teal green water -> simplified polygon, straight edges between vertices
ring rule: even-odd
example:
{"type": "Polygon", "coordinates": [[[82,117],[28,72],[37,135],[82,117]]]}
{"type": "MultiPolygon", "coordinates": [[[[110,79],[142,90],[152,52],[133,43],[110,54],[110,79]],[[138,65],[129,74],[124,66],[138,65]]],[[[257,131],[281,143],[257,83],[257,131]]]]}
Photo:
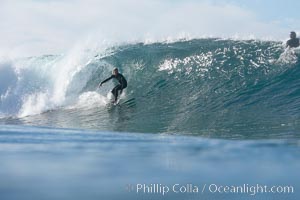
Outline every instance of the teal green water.
{"type": "Polygon", "coordinates": [[[299,113],[300,93],[300,69],[298,56],[299,50],[284,50],[280,42],[266,41],[246,41],[211,39],[198,39],[196,40],[147,44],[140,43],[117,46],[100,50],[54,56],[43,56],[0,62],[0,200],[73,200],[86,199],[90,200],[109,199],[248,199],[299,199],[299,172],[300,164],[299,155],[300,117],[299,113]],[[110,76],[111,70],[117,66],[128,81],[128,86],[121,98],[119,106],[110,105],[109,95],[114,82],[107,83],[101,88],[97,88],[98,83],[110,76]],[[160,194],[137,192],[138,184],[160,184],[171,188],[175,183],[184,186],[191,184],[200,188],[197,193],[182,193],[170,192],[164,196],[160,194]],[[208,190],[215,185],[222,186],[268,186],[267,192],[221,193],[208,190]],[[287,186],[293,188],[293,192],[269,192],[272,186],[280,188],[287,186]]]}
{"type": "Polygon", "coordinates": [[[221,39],[199,39],[172,43],[134,44],[119,46],[107,49],[100,54],[92,53],[85,55],[86,61],[78,67],[71,64],[68,56],[47,56],[29,59],[22,62],[16,62],[14,66],[27,66],[17,74],[18,81],[15,85],[11,84],[7,88],[11,91],[6,100],[15,101],[13,106],[7,103],[5,98],[0,107],[5,117],[1,121],[5,124],[24,124],[68,128],[82,128],[117,131],[155,133],[189,134],[209,137],[226,138],[276,138],[299,137],[299,72],[299,64],[297,56],[292,52],[285,52],[281,44],[277,42],[220,40],[221,39]],[[110,76],[113,67],[118,67],[122,73],[128,80],[128,86],[122,99],[123,105],[112,108],[105,103],[110,90],[114,85],[110,83],[105,84],[101,89],[97,89],[98,83],[110,76]],[[57,78],[54,71],[59,71],[66,75],[57,78]],[[64,100],[57,101],[58,97],[64,100]],[[40,105],[37,110],[35,105],[40,105]]]}

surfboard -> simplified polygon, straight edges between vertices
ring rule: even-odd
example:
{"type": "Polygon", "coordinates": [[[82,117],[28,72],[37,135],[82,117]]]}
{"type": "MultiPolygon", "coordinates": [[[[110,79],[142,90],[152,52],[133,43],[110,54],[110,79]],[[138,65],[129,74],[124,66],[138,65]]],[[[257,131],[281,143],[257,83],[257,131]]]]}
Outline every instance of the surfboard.
{"type": "Polygon", "coordinates": [[[115,106],[119,105],[120,101],[120,99],[116,99],[118,100],[115,102],[113,102],[114,107],[115,106]]]}
{"type": "Polygon", "coordinates": [[[106,105],[110,108],[115,107],[131,108],[135,106],[136,106],[135,98],[132,98],[128,99],[118,99],[117,102],[111,101],[106,105]]]}

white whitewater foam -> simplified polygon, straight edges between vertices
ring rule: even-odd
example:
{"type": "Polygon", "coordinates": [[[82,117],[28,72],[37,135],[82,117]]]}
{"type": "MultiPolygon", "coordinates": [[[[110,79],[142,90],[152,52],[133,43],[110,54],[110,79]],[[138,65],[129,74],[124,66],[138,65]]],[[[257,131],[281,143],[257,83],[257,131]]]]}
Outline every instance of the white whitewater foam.
{"type": "MultiPolygon", "coordinates": [[[[79,97],[79,93],[85,85],[90,73],[93,72],[89,69],[86,70],[89,72],[83,73],[87,76],[77,76],[94,58],[95,52],[101,53],[105,47],[98,47],[94,49],[85,50],[86,46],[91,46],[88,44],[80,44],[73,48],[68,54],[60,56],[52,61],[42,62],[41,65],[35,64],[36,66],[37,77],[43,81],[48,82],[44,88],[37,89],[22,96],[21,108],[17,114],[18,117],[23,117],[25,116],[39,114],[48,110],[52,110],[61,107],[65,107],[69,105],[73,105],[77,102],[84,102],[84,97],[93,99],[97,97],[95,94],[93,98],[91,98],[91,94],[84,94],[79,97]],[[73,91],[68,92],[69,88],[73,91]],[[76,87],[76,91],[72,89],[76,87]],[[77,77],[76,80],[73,78],[77,77]]],[[[27,68],[32,68],[34,64],[30,63],[27,68]]],[[[27,84],[19,83],[23,86],[27,84]]]]}
{"type": "Polygon", "coordinates": [[[298,60],[298,56],[296,55],[300,52],[298,47],[297,49],[291,48],[287,48],[280,56],[278,60],[277,61],[278,64],[295,64],[298,60]]]}
{"type": "Polygon", "coordinates": [[[97,92],[93,91],[94,92],[89,91],[91,92],[86,92],[80,95],[77,102],[72,106],[68,107],[69,108],[86,108],[101,107],[107,104],[110,101],[104,96],[103,96],[97,92]]]}

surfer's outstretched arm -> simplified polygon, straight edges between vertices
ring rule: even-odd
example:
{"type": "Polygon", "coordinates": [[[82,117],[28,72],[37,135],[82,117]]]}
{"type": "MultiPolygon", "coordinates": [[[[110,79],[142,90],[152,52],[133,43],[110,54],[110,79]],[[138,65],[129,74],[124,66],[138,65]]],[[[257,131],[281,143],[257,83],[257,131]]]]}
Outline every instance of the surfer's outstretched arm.
{"type": "Polygon", "coordinates": [[[112,76],[108,78],[103,81],[99,84],[99,87],[103,85],[101,84],[103,84],[113,78],[113,76],[112,76]]]}

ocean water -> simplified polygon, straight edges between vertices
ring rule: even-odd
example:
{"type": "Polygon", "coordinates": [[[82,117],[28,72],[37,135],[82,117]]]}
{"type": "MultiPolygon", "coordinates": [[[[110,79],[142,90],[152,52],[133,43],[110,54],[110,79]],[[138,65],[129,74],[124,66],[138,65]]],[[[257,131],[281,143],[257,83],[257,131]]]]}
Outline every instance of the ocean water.
{"type": "Polygon", "coordinates": [[[49,55],[0,61],[0,152],[1,168],[0,195],[1,199],[299,199],[299,171],[300,89],[299,49],[285,50],[280,42],[270,41],[214,39],[210,38],[157,43],[137,43],[114,46],[99,50],[72,51],[64,55],[49,55]],[[122,95],[118,106],[110,105],[110,91],[115,82],[106,83],[101,89],[97,87],[100,82],[110,76],[113,67],[117,67],[128,80],[128,87],[122,95]],[[247,192],[225,192],[221,190],[226,186],[233,188],[239,186],[248,188],[247,192]],[[268,192],[253,192],[253,186],[267,186],[268,192]],[[280,191],[270,193],[271,186],[276,186],[280,191]],[[292,192],[281,191],[286,186],[293,188],[292,192]],[[165,195],[161,193],[161,188],[170,189],[165,195]],[[221,186],[219,191],[214,191],[215,186],[221,186]],[[182,187],[183,192],[172,191],[182,187]]]}

